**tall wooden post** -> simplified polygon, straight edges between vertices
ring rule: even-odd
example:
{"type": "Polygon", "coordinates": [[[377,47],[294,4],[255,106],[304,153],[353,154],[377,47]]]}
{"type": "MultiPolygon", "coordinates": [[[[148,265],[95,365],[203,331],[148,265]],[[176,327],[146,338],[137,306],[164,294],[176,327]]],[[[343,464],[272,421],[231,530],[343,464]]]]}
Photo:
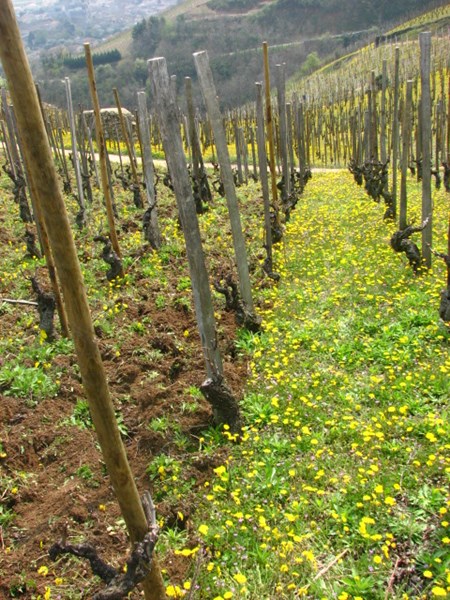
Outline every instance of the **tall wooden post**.
{"type": "Polygon", "coordinates": [[[265,139],[264,124],[263,93],[261,83],[256,83],[256,110],[257,132],[257,144],[260,170],[261,188],[263,197],[264,209],[265,235],[265,245],[267,254],[268,264],[271,271],[273,270],[273,263],[272,240],[271,229],[270,206],[270,201],[269,186],[267,172],[267,159],[265,139]]]}
{"type": "Polygon", "coordinates": [[[285,205],[290,193],[290,178],[288,158],[287,135],[286,95],[285,92],[285,70],[284,65],[278,64],[276,67],[276,74],[277,92],[280,135],[280,153],[281,157],[283,181],[284,183],[282,190],[282,201],[285,205]]]}
{"type": "Polygon", "coordinates": [[[400,50],[398,46],[395,49],[394,78],[393,116],[392,133],[392,210],[394,219],[396,218],[397,210],[397,186],[398,174],[397,170],[398,162],[399,132],[399,72],[400,50]]]}
{"type": "Polygon", "coordinates": [[[89,42],[84,44],[90,91],[92,100],[95,119],[97,144],[99,155],[100,168],[101,172],[102,189],[105,201],[109,230],[109,234],[112,246],[119,258],[122,258],[116,231],[112,197],[109,180],[106,153],[106,147],[99,103],[92,58],[89,42]]]}
{"type": "Polygon", "coordinates": [[[305,132],[304,113],[303,102],[299,102],[297,113],[297,139],[298,155],[300,176],[300,180],[304,182],[304,177],[306,169],[306,164],[305,139],[305,132]]]}
{"type": "Polygon", "coordinates": [[[240,426],[240,413],[238,404],[223,382],[223,368],[219,349],[217,343],[215,321],[210,288],[192,190],[183,150],[176,104],[170,89],[170,82],[165,59],[160,57],[148,61],[152,89],[160,121],[160,127],[166,159],[173,183],[181,223],[185,240],[198,326],[208,377],[200,387],[206,398],[212,405],[216,424],[227,423],[232,431],[238,433],[240,426]],[[215,394],[218,389],[221,393],[215,394]]]}
{"type": "Polygon", "coordinates": [[[142,91],[137,93],[139,112],[139,121],[142,144],[142,157],[144,177],[146,185],[146,190],[149,215],[148,218],[149,222],[145,233],[147,241],[149,241],[153,248],[158,249],[161,245],[161,235],[158,222],[154,178],[154,169],[151,151],[151,147],[149,121],[149,117],[147,108],[146,93],[142,91]]]}
{"type": "Polygon", "coordinates": [[[450,163],[450,76],[449,74],[448,82],[447,105],[447,120],[446,153],[446,158],[447,164],[450,163]]]}
{"type": "MultiPolygon", "coordinates": [[[[83,384],[89,404],[91,414],[109,476],[133,542],[142,540],[148,530],[146,518],[128,462],[115,416],[114,408],[109,392],[106,375],[96,342],[82,275],[72,234],[39,106],[35,88],[15,16],[11,0],[4,0],[0,4],[0,58],[8,81],[10,94],[15,107],[17,122],[36,193],[39,198],[53,254],[59,275],[83,384]]],[[[165,589],[156,559],[144,583],[146,600],[161,600],[165,598],[165,589]]]]}
{"type": "Polygon", "coordinates": [[[253,315],[254,311],[245,242],[242,230],[237,198],[226,140],[222,117],[220,112],[216,93],[207,53],[203,52],[194,53],[194,61],[210,119],[216,146],[230,219],[236,262],[239,278],[241,296],[249,315],[253,315]]]}
{"type": "Polygon", "coordinates": [[[234,141],[235,139],[236,161],[238,182],[241,186],[244,182],[243,172],[242,167],[242,159],[240,137],[240,128],[238,122],[238,117],[236,113],[233,119],[234,141]]]}
{"type": "Polygon", "coordinates": [[[78,154],[75,120],[72,100],[71,83],[69,78],[65,77],[65,83],[66,97],[71,136],[72,160],[75,173],[78,196],[78,201],[81,211],[80,225],[85,226],[85,207],[83,187],[80,162],[78,154]]]}
{"type": "Polygon", "coordinates": [[[124,117],[121,105],[117,88],[113,88],[113,92],[119,117],[119,121],[121,126],[122,136],[125,142],[129,158],[129,162],[131,169],[132,174],[133,184],[138,191],[139,201],[141,208],[143,206],[140,183],[137,171],[130,139],[124,117]]]}
{"type": "Polygon", "coordinates": [[[431,103],[430,80],[431,42],[431,32],[423,32],[419,34],[420,51],[421,97],[422,148],[422,220],[429,219],[428,225],[422,230],[422,255],[427,268],[431,268],[431,260],[432,254],[431,250],[432,238],[432,208],[431,185],[431,103]]]}
{"type": "Polygon", "coordinates": [[[387,61],[385,58],[382,63],[382,79],[381,102],[380,129],[380,154],[381,162],[385,163],[387,159],[386,142],[386,97],[387,75],[387,61]]]}
{"type": "Polygon", "coordinates": [[[413,81],[408,79],[407,83],[405,104],[404,105],[402,129],[402,146],[401,169],[401,185],[400,194],[399,217],[399,229],[401,230],[406,228],[407,224],[407,177],[409,161],[409,155],[410,139],[412,124],[412,91],[413,81]]]}
{"type": "Polygon", "coordinates": [[[193,194],[185,161],[175,100],[172,92],[165,59],[160,57],[148,61],[153,93],[159,117],[159,121],[166,159],[173,183],[181,223],[185,240],[191,278],[197,320],[208,376],[213,378],[222,376],[223,370],[220,353],[217,346],[215,322],[208,276],[204,256],[193,194]]]}
{"type": "Polygon", "coordinates": [[[199,184],[201,172],[200,167],[202,159],[200,145],[196,128],[195,115],[192,87],[192,81],[190,77],[185,77],[185,90],[187,110],[188,128],[188,134],[191,149],[192,161],[192,173],[195,181],[199,184]]]}
{"type": "Polygon", "coordinates": [[[268,46],[267,42],[263,42],[264,79],[265,83],[266,118],[266,127],[269,152],[269,167],[271,175],[271,188],[273,205],[277,211],[278,208],[278,197],[276,175],[275,152],[274,144],[273,121],[271,100],[270,91],[270,74],[268,54],[268,46]]]}

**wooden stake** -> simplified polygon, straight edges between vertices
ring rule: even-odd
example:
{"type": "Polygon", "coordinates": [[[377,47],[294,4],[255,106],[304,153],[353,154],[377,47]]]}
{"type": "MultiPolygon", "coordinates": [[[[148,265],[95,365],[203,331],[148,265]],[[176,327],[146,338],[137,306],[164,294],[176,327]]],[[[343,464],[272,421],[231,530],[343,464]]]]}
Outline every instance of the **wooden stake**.
{"type": "Polygon", "coordinates": [[[267,158],[265,142],[264,121],[263,92],[261,83],[256,83],[256,109],[257,131],[257,143],[259,162],[259,168],[264,206],[265,236],[265,244],[269,266],[273,271],[273,261],[272,240],[271,229],[270,206],[270,200],[269,187],[267,173],[267,158]]]}
{"type": "MultiPolygon", "coordinates": [[[[149,529],[147,521],[127,459],[117,423],[99,350],[97,346],[81,271],[74,242],[44,124],[40,111],[35,88],[12,5],[12,0],[4,0],[0,4],[0,56],[15,108],[17,122],[31,176],[40,202],[53,254],[60,279],[81,375],[94,425],[107,469],[132,541],[141,541],[149,529]]],[[[161,600],[165,598],[165,591],[159,568],[155,557],[150,574],[144,582],[146,600],[161,600]]]]}
{"type": "Polygon", "coordinates": [[[85,217],[84,215],[85,207],[83,185],[77,145],[75,120],[72,99],[70,78],[65,77],[65,86],[69,120],[71,135],[72,159],[76,180],[78,195],[78,203],[83,214],[81,223],[84,227],[85,221],[85,217]]]}
{"type": "Polygon", "coordinates": [[[422,139],[422,222],[429,218],[428,225],[422,231],[422,255],[427,268],[431,268],[432,224],[431,170],[431,141],[432,137],[431,124],[431,104],[430,81],[431,39],[431,32],[423,32],[419,34],[419,41],[421,53],[420,60],[421,82],[421,105],[422,139]]]}
{"type": "MultiPolygon", "coordinates": [[[[89,43],[84,44],[90,91],[92,100],[96,126],[96,134],[101,174],[102,186],[106,207],[109,230],[109,234],[112,246],[118,257],[122,258],[116,231],[111,191],[110,189],[107,165],[106,148],[103,127],[101,119],[100,105],[98,98],[92,57],[89,43]]],[[[121,275],[123,278],[123,271],[121,275]]]]}
{"type": "Polygon", "coordinates": [[[264,79],[265,83],[266,116],[266,129],[269,151],[269,167],[271,175],[271,181],[272,201],[276,211],[278,210],[278,197],[276,175],[275,150],[274,145],[273,123],[270,90],[270,74],[268,54],[268,46],[267,42],[263,42],[264,79]]]}
{"type": "Polygon", "coordinates": [[[142,142],[142,157],[144,177],[146,185],[146,189],[148,208],[150,212],[149,221],[149,226],[146,232],[146,238],[156,250],[161,246],[161,237],[157,215],[156,198],[154,180],[154,168],[151,151],[151,147],[149,123],[149,117],[147,107],[146,93],[142,91],[137,93],[139,112],[139,123],[142,142]]]}
{"type": "Polygon", "coordinates": [[[217,151],[230,219],[241,296],[249,314],[254,312],[252,295],[246,250],[239,212],[230,159],[226,142],[225,133],[214,84],[207,53],[205,51],[194,53],[194,61],[210,119],[217,151]]]}
{"type": "Polygon", "coordinates": [[[276,82],[277,88],[278,110],[280,133],[280,143],[279,145],[281,158],[283,182],[282,193],[282,204],[286,203],[290,193],[290,178],[288,156],[287,131],[286,99],[285,88],[285,69],[283,64],[276,64],[276,82]]]}
{"type": "Polygon", "coordinates": [[[127,128],[121,105],[117,88],[113,88],[113,92],[118,112],[119,119],[121,127],[122,135],[126,145],[129,158],[129,163],[131,168],[133,183],[137,190],[139,190],[139,195],[141,207],[143,206],[141,191],[141,187],[137,171],[132,149],[129,135],[128,134],[127,128]]]}
{"type": "Polygon", "coordinates": [[[199,183],[201,172],[200,166],[202,161],[201,150],[196,128],[195,117],[195,112],[192,88],[192,81],[190,77],[185,77],[185,90],[187,110],[188,128],[188,136],[190,144],[192,160],[192,174],[195,182],[199,183]]]}
{"type": "Polygon", "coordinates": [[[381,162],[385,163],[387,159],[386,144],[386,97],[387,75],[387,60],[385,59],[382,63],[382,87],[381,104],[380,127],[380,152],[381,162]]]}
{"type": "Polygon", "coordinates": [[[403,115],[402,134],[401,181],[399,216],[399,230],[406,229],[407,223],[407,177],[409,161],[409,151],[412,117],[412,89],[413,83],[412,79],[407,81],[406,96],[403,115]]]}
{"type": "Polygon", "coordinates": [[[164,151],[174,187],[180,219],[185,239],[197,320],[208,376],[215,379],[224,375],[220,353],[217,345],[215,321],[208,275],[205,262],[194,199],[184,156],[176,104],[170,85],[165,59],[160,57],[149,60],[148,63],[153,92],[160,121],[160,129],[163,139],[164,151]]]}
{"type": "Polygon", "coordinates": [[[397,170],[398,160],[399,134],[399,67],[400,51],[399,47],[395,47],[395,54],[394,79],[393,117],[392,134],[392,208],[393,218],[396,219],[397,209],[397,184],[398,174],[397,170]]]}

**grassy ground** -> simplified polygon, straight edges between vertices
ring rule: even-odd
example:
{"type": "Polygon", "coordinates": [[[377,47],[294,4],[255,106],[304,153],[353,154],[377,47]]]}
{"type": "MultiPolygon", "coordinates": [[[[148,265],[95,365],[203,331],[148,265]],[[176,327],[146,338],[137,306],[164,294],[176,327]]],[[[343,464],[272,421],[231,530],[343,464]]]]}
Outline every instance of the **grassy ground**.
{"type": "MultiPolygon", "coordinates": [[[[127,444],[140,485],[152,488],[162,526],[158,549],[169,597],[207,600],[296,598],[354,600],[433,598],[450,596],[450,523],[448,406],[449,332],[438,320],[439,293],[445,282],[445,264],[437,260],[431,272],[415,277],[403,256],[394,254],[388,243],[395,226],[381,219],[385,207],[374,204],[346,171],[314,173],[287,226],[283,245],[276,252],[276,270],[282,275],[278,286],[262,277],[256,261],[262,260],[259,188],[253,183],[239,190],[244,228],[248,237],[257,304],[264,320],[259,336],[240,330],[236,340],[225,339],[234,349],[228,367],[243,365],[238,355],[249,357],[249,378],[242,404],[246,426],[243,442],[236,444],[227,430],[219,431],[205,424],[205,406],[196,422],[195,447],[185,419],[193,420],[202,401],[197,388],[202,361],[196,359],[195,329],[181,237],[169,200],[161,190],[164,248],[159,254],[141,253],[140,213],[120,200],[119,209],[127,236],[121,236],[130,280],[123,289],[105,291],[98,278],[105,268],[87,236],[77,234],[91,304],[125,433],[134,432],[127,444]],[[185,367],[173,382],[174,359],[157,354],[151,344],[161,337],[181,349],[185,367]]],[[[97,455],[83,456],[84,445],[94,448],[93,432],[78,424],[83,393],[71,360],[71,344],[61,339],[49,346],[35,341],[35,315],[24,311],[2,340],[0,390],[10,396],[0,454],[5,473],[0,517],[8,569],[7,575],[20,575],[20,584],[4,588],[32,599],[91,597],[98,585],[78,561],[50,563],[46,550],[57,538],[56,524],[69,520],[71,537],[93,538],[117,563],[127,547],[125,530],[97,455]],[[38,380],[13,377],[6,371],[13,358],[38,380]],[[57,439],[71,434],[78,448],[65,453],[57,439]],[[49,410],[58,411],[52,433],[48,433],[49,410]],[[34,530],[28,517],[37,498],[34,530]],[[75,489],[64,492],[68,480],[75,489]],[[12,390],[11,380],[23,387],[12,390]]],[[[226,204],[218,198],[200,220],[207,258],[216,270],[231,260],[226,204]]],[[[1,219],[5,253],[14,253],[3,275],[4,290],[13,297],[29,297],[29,283],[25,276],[35,268],[35,262],[23,259],[5,211],[1,219]]],[[[434,249],[446,249],[448,195],[434,191],[435,219],[434,249]]],[[[409,185],[410,219],[419,222],[420,188],[412,179],[409,185]]],[[[226,315],[220,315],[222,299],[215,298],[221,332],[226,315]]],[[[3,322],[17,309],[2,305],[3,322]]],[[[100,225],[93,216],[91,226],[96,232],[100,225]]],[[[23,226],[15,224],[19,241],[23,226]]]]}
{"type": "MultiPolygon", "coordinates": [[[[216,478],[207,484],[194,535],[187,544],[180,543],[178,552],[197,557],[196,598],[321,598],[358,599],[446,597],[450,591],[449,476],[450,472],[448,424],[449,369],[448,332],[438,319],[439,293],[444,281],[444,264],[437,263],[431,272],[415,277],[402,256],[395,255],[388,245],[393,225],[382,220],[383,208],[370,201],[345,172],[315,174],[286,229],[285,246],[278,251],[277,266],[283,277],[278,287],[266,292],[263,335],[241,334],[240,350],[252,352],[251,376],[244,404],[248,425],[243,443],[231,447],[227,460],[215,470],[216,478]]],[[[438,218],[434,247],[444,249],[448,201],[441,191],[434,196],[438,218]]],[[[419,186],[410,184],[411,217],[419,221],[419,186]]],[[[181,582],[168,587],[169,596],[180,597],[186,593],[181,582]]]]}

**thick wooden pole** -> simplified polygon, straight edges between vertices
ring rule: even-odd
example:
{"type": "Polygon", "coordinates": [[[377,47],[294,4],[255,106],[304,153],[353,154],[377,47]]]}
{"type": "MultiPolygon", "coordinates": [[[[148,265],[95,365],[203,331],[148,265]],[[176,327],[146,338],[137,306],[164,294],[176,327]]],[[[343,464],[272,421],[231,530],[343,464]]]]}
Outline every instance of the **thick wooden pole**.
{"type": "Polygon", "coordinates": [[[395,49],[394,78],[393,114],[392,135],[392,210],[394,219],[396,218],[397,210],[397,186],[398,174],[397,170],[398,160],[399,134],[399,72],[400,50],[398,46],[395,49]]]}
{"type": "Polygon", "coordinates": [[[301,181],[304,181],[304,177],[306,169],[305,136],[305,131],[304,114],[303,103],[299,102],[297,113],[297,140],[298,154],[300,177],[301,181]]]}
{"type": "Polygon", "coordinates": [[[82,212],[81,226],[85,226],[85,217],[84,213],[85,209],[83,186],[80,163],[77,145],[75,119],[72,100],[71,85],[70,79],[67,76],[64,81],[65,83],[66,96],[69,120],[71,136],[72,160],[75,173],[78,195],[78,203],[82,212]]]}
{"type": "Polygon", "coordinates": [[[116,231],[112,198],[108,174],[106,151],[106,147],[99,103],[92,58],[89,42],[84,44],[90,90],[95,119],[97,144],[99,155],[100,168],[101,172],[102,189],[105,201],[109,230],[109,234],[112,246],[119,258],[121,258],[121,253],[116,231]]]}
{"type": "Polygon", "coordinates": [[[131,168],[132,174],[133,183],[135,187],[139,190],[140,206],[141,208],[143,206],[140,183],[137,171],[130,139],[124,117],[123,113],[117,88],[113,88],[113,92],[115,100],[122,132],[122,136],[125,142],[129,158],[129,163],[131,168]]]}
{"type": "Polygon", "coordinates": [[[144,177],[146,185],[146,190],[149,215],[149,224],[146,231],[146,238],[156,250],[160,247],[162,243],[157,214],[156,199],[154,180],[154,168],[151,151],[151,146],[149,122],[149,117],[147,107],[146,93],[142,91],[137,94],[138,99],[140,132],[142,141],[142,156],[144,177]]]}
{"type": "Polygon", "coordinates": [[[450,76],[449,74],[448,83],[447,104],[447,136],[446,143],[446,159],[447,163],[450,163],[450,76]]]}
{"type": "Polygon", "coordinates": [[[407,224],[407,179],[409,160],[409,156],[410,138],[412,126],[412,91],[413,81],[408,79],[407,83],[405,104],[404,105],[402,129],[402,146],[401,169],[401,186],[400,193],[399,216],[399,229],[401,230],[406,228],[407,224]]]}
{"type": "MultiPolygon", "coordinates": [[[[44,124],[39,108],[38,99],[16,20],[11,0],[3,0],[0,4],[0,58],[8,81],[10,94],[15,107],[17,122],[32,180],[41,205],[49,239],[60,279],[81,375],[94,425],[107,469],[132,541],[142,540],[148,529],[146,518],[126,456],[117,423],[99,350],[97,346],[83,280],[75,246],[44,124]]],[[[151,573],[147,578],[145,586],[147,600],[160,600],[166,596],[158,565],[154,561],[151,573]]]]}
{"type": "Polygon", "coordinates": [[[380,152],[381,162],[385,163],[387,159],[386,144],[386,97],[387,75],[387,61],[385,58],[382,63],[382,85],[381,104],[380,127],[380,152]]]}
{"type": "Polygon", "coordinates": [[[421,32],[419,36],[420,49],[421,53],[420,58],[421,86],[421,112],[422,134],[422,222],[429,218],[428,226],[422,230],[422,255],[427,268],[431,268],[431,260],[432,254],[431,250],[432,238],[432,208],[431,185],[431,139],[432,135],[431,126],[431,102],[430,79],[431,43],[431,32],[421,32]]]}
{"type": "Polygon", "coordinates": [[[282,201],[285,205],[290,193],[290,178],[288,156],[287,131],[286,99],[285,86],[285,69],[283,64],[276,64],[276,79],[278,106],[278,111],[280,132],[279,139],[282,168],[283,182],[284,184],[282,188],[282,201]]]}
{"type": "Polygon", "coordinates": [[[91,130],[88,126],[86,121],[86,117],[84,112],[82,109],[81,114],[81,121],[84,132],[86,137],[87,137],[89,146],[90,158],[92,165],[95,180],[95,184],[98,189],[99,187],[99,177],[96,159],[95,158],[93,143],[92,139],[91,130]]]}
{"type": "Polygon", "coordinates": [[[243,185],[244,181],[242,166],[242,159],[240,137],[240,129],[238,120],[238,116],[236,113],[233,120],[234,139],[235,141],[236,158],[237,176],[239,185],[243,185]]]}
{"type": "Polygon", "coordinates": [[[155,58],[148,61],[153,93],[159,117],[160,127],[166,159],[173,183],[181,223],[185,240],[198,326],[208,377],[215,378],[221,377],[223,373],[221,357],[217,345],[215,321],[208,275],[205,262],[194,199],[184,156],[176,104],[172,93],[165,58],[155,58]]]}
{"type": "Polygon", "coordinates": [[[242,299],[249,314],[254,312],[247,256],[234,183],[230,159],[228,151],[222,117],[220,111],[207,53],[203,52],[194,53],[194,61],[210,119],[216,146],[230,219],[236,263],[239,279],[239,285],[242,299]]]}
{"type": "Polygon", "coordinates": [[[195,182],[200,183],[200,166],[202,158],[201,155],[201,150],[196,127],[195,116],[195,111],[192,88],[192,81],[190,77],[185,77],[185,90],[187,110],[188,128],[188,135],[190,143],[192,159],[192,172],[195,182]]]}
{"type": "Polygon", "coordinates": [[[271,229],[270,206],[270,200],[269,185],[267,173],[267,159],[265,139],[264,122],[263,92],[261,83],[256,83],[256,111],[257,133],[257,144],[260,170],[261,188],[263,197],[264,209],[265,235],[265,245],[270,269],[273,270],[273,261],[272,240],[271,229]]]}
{"type": "Polygon", "coordinates": [[[264,79],[265,85],[266,117],[266,128],[269,152],[269,165],[271,176],[271,188],[273,205],[277,211],[278,208],[278,197],[276,175],[275,152],[274,144],[273,123],[270,89],[270,74],[268,54],[268,46],[267,42],[263,42],[264,79]]]}

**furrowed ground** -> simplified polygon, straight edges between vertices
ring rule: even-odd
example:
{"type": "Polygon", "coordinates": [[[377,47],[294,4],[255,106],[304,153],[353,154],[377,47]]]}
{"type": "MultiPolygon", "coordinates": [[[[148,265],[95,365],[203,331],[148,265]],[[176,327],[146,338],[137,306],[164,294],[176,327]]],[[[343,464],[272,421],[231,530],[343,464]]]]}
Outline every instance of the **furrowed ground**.
{"type": "MultiPolygon", "coordinates": [[[[450,596],[450,529],[448,404],[450,367],[447,330],[438,318],[439,294],[445,283],[445,264],[437,258],[432,271],[415,277],[402,255],[394,254],[388,243],[395,225],[382,219],[383,207],[372,202],[345,171],[314,174],[288,223],[283,245],[277,249],[275,269],[282,275],[277,286],[261,276],[261,212],[255,183],[239,190],[259,309],[264,321],[261,335],[235,330],[219,296],[215,298],[226,371],[234,389],[243,388],[246,356],[248,379],[242,401],[246,426],[242,443],[236,444],[229,433],[208,427],[207,406],[197,393],[203,374],[190,301],[189,282],[179,230],[167,207],[162,212],[165,245],[163,253],[143,255],[135,208],[120,206],[129,283],[119,288],[98,285],[103,268],[96,251],[77,233],[96,325],[131,461],[140,489],[151,487],[163,528],[158,547],[170,597],[214,599],[326,598],[331,599],[433,598],[450,596]]],[[[36,315],[3,304],[0,375],[3,398],[1,442],[3,547],[2,592],[7,598],[88,598],[99,586],[82,563],[72,558],[51,563],[46,552],[68,522],[70,540],[93,539],[112,561],[120,561],[127,546],[122,522],[105,477],[74,366],[70,342],[43,343],[36,334],[36,315]],[[20,390],[20,379],[7,371],[15,365],[27,365],[28,388],[20,390]]],[[[31,297],[25,276],[42,264],[24,258],[17,224],[3,214],[1,236],[11,252],[2,279],[2,296],[31,297]]],[[[215,274],[229,267],[229,239],[224,202],[219,200],[200,220],[208,258],[215,274]]],[[[448,198],[442,190],[434,192],[435,221],[434,249],[443,252],[447,246],[448,198]]],[[[409,188],[410,221],[420,222],[420,187],[411,180],[409,188]]],[[[90,226],[95,233],[101,226],[101,217],[90,226]]]]}

